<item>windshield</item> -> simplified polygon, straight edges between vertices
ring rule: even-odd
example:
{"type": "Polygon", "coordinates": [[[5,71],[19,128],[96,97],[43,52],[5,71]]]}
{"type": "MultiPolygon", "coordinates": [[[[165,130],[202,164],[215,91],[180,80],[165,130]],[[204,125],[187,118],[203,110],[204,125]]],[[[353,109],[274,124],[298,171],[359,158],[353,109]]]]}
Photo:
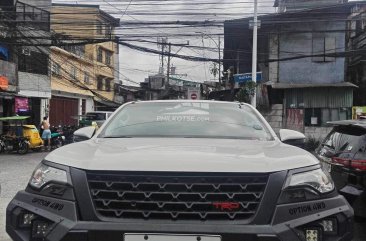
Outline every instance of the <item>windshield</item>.
{"type": "Polygon", "coordinates": [[[93,121],[106,120],[106,116],[105,115],[107,114],[103,113],[87,113],[86,116],[85,120],[86,118],[86,120],[93,121]]]}
{"type": "Polygon", "coordinates": [[[366,130],[359,128],[355,127],[351,127],[345,126],[347,127],[338,126],[340,127],[335,127],[333,130],[327,137],[324,141],[322,145],[323,146],[333,149],[336,153],[349,152],[353,152],[351,153],[357,152],[360,148],[362,144],[366,142],[366,130]]]}
{"type": "Polygon", "coordinates": [[[168,102],[148,103],[141,102],[126,106],[118,112],[103,130],[99,137],[105,138],[132,137],[161,137],[214,138],[250,139],[255,140],[270,140],[273,138],[265,126],[254,112],[249,107],[239,104],[233,104],[198,102],[168,102]]]}

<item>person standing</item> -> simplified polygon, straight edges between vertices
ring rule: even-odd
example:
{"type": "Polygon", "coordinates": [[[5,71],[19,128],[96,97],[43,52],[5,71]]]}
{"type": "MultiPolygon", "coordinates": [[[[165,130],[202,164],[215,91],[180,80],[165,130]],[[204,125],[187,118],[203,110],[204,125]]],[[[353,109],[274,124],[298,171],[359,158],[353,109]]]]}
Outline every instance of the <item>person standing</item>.
{"type": "Polygon", "coordinates": [[[42,123],[41,122],[41,127],[43,130],[42,134],[42,138],[44,141],[45,143],[47,140],[47,148],[50,152],[51,148],[51,136],[50,125],[48,121],[48,117],[46,117],[48,116],[44,117],[42,123]]]}

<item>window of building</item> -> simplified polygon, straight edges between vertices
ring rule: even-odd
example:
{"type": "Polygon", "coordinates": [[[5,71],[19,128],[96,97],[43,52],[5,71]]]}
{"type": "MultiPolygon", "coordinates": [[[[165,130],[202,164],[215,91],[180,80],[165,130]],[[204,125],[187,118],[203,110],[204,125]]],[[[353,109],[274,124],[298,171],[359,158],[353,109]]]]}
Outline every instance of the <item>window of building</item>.
{"type": "Polygon", "coordinates": [[[99,62],[103,62],[103,52],[102,48],[99,47],[97,50],[97,61],[99,62]]]}
{"type": "Polygon", "coordinates": [[[90,77],[88,73],[88,72],[85,71],[84,74],[84,83],[86,84],[90,84],[90,77]]]}
{"type": "Polygon", "coordinates": [[[110,66],[111,64],[112,53],[110,51],[106,51],[105,54],[105,64],[110,66]]]}
{"type": "Polygon", "coordinates": [[[71,78],[76,80],[77,78],[77,69],[75,67],[71,67],[70,76],[71,78]]]}
{"type": "Polygon", "coordinates": [[[102,35],[103,33],[103,29],[102,22],[98,21],[96,22],[96,26],[97,34],[98,34],[102,35]]]}
{"type": "Polygon", "coordinates": [[[78,56],[83,57],[85,56],[85,46],[83,45],[71,45],[67,46],[64,46],[63,49],[78,56]]]}
{"type": "Polygon", "coordinates": [[[103,78],[100,76],[98,76],[97,81],[97,89],[99,90],[103,90],[103,78]]]}
{"type": "Polygon", "coordinates": [[[111,90],[111,80],[110,79],[106,79],[105,87],[106,91],[110,92],[111,90]]]}
{"type": "Polygon", "coordinates": [[[61,68],[60,64],[53,62],[51,68],[52,75],[56,76],[60,76],[61,74],[61,68]]]}
{"type": "Polygon", "coordinates": [[[105,27],[105,33],[106,37],[111,37],[112,31],[112,30],[111,26],[107,25],[105,27]]]}
{"type": "Polygon", "coordinates": [[[352,114],[351,109],[352,108],[306,108],[305,111],[305,126],[327,126],[327,123],[332,121],[336,121],[350,119],[352,114]]]}
{"type": "Polygon", "coordinates": [[[323,34],[318,34],[314,33],[313,35],[312,46],[312,53],[314,56],[312,57],[312,61],[315,62],[330,62],[335,61],[335,57],[333,56],[328,56],[326,55],[335,54],[336,52],[336,40],[334,37],[330,37],[326,36],[323,34]]]}

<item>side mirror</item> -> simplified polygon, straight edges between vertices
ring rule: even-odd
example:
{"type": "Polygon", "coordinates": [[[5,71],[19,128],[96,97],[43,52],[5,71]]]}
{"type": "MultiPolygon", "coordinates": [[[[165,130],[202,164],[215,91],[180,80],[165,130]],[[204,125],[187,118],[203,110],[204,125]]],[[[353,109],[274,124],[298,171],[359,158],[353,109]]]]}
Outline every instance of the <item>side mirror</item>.
{"type": "Polygon", "coordinates": [[[304,134],[297,131],[286,129],[281,129],[280,132],[280,138],[282,142],[287,144],[303,148],[305,147],[305,140],[306,138],[304,134]]]}
{"type": "Polygon", "coordinates": [[[74,142],[78,142],[88,140],[92,138],[96,131],[96,128],[93,126],[87,126],[89,127],[84,127],[79,129],[75,131],[73,135],[74,135],[74,142]]]}

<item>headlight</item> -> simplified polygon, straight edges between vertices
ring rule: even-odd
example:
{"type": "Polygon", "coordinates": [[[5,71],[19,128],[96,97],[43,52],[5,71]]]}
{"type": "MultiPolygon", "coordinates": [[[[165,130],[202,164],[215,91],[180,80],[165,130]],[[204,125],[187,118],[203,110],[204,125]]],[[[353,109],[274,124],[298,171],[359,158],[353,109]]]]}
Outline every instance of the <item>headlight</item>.
{"type": "Polygon", "coordinates": [[[291,187],[308,186],[316,190],[321,193],[326,193],[330,192],[334,190],[334,184],[329,174],[325,172],[321,169],[317,169],[312,171],[307,172],[294,174],[290,176],[286,183],[285,188],[285,189],[291,187]]]}
{"type": "Polygon", "coordinates": [[[315,170],[293,174],[288,177],[282,191],[279,201],[279,203],[303,202],[303,201],[319,199],[322,196],[332,193],[334,189],[334,184],[329,174],[320,169],[315,170]]]}
{"type": "Polygon", "coordinates": [[[29,183],[31,187],[38,189],[39,189],[44,185],[51,182],[66,184],[68,183],[67,175],[67,171],[63,170],[45,165],[45,164],[41,163],[35,170],[32,175],[31,179],[29,183]]]}

